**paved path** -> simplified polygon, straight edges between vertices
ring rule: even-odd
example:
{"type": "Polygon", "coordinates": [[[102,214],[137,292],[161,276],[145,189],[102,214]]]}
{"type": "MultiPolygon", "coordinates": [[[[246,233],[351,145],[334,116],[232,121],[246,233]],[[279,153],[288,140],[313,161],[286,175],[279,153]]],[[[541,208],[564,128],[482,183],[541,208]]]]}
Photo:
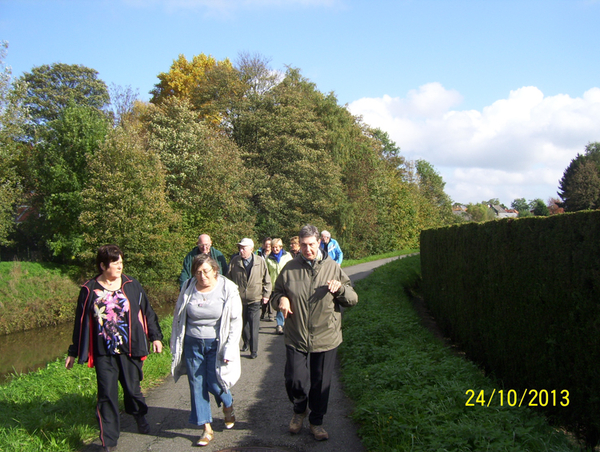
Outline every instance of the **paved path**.
{"type": "MultiPolygon", "coordinates": [[[[332,452],[361,452],[365,450],[356,433],[357,428],[349,416],[352,410],[351,401],[343,394],[339,381],[339,367],[334,373],[328,411],[324,421],[324,428],[329,432],[330,440],[317,442],[309,431],[307,419],[300,434],[293,435],[288,432],[288,425],[292,415],[292,406],[286,395],[283,376],[285,356],[284,337],[275,334],[275,322],[261,321],[258,359],[251,360],[248,353],[242,353],[242,376],[233,389],[236,424],[232,430],[224,429],[223,415],[216,405],[211,395],[215,439],[201,450],[209,452],[225,450],[251,450],[255,452],[262,450],[271,450],[305,452],[313,451],[332,452]]],[[[176,384],[170,375],[162,385],[150,391],[146,398],[150,409],[147,418],[151,428],[151,435],[142,435],[137,433],[135,422],[131,416],[123,414],[118,451],[137,452],[147,451],[170,452],[189,451],[203,430],[188,423],[190,408],[189,386],[186,377],[182,377],[176,384]]],[[[373,269],[394,259],[390,258],[345,268],[344,270],[353,281],[366,277],[373,269]]],[[[94,452],[102,450],[97,439],[93,444],[85,448],[84,452],[94,452]]]]}

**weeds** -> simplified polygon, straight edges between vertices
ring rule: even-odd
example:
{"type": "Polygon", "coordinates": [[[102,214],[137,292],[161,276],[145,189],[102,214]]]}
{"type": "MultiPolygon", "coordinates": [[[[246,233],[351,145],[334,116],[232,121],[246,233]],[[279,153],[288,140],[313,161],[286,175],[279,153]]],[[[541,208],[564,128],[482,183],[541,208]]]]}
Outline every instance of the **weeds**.
{"type": "Polygon", "coordinates": [[[406,292],[418,284],[420,277],[420,261],[418,255],[395,261],[378,269],[367,279],[357,282],[356,287],[359,294],[359,304],[344,313],[344,342],[341,347],[342,377],[346,394],[355,401],[354,419],[360,424],[359,433],[367,450],[372,451],[557,451],[578,450],[566,437],[550,428],[542,416],[528,409],[505,406],[466,406],[468,389],[492,391],[494,383],[485,377],[475,365],[453,353],[421,325],[406,292]]]}

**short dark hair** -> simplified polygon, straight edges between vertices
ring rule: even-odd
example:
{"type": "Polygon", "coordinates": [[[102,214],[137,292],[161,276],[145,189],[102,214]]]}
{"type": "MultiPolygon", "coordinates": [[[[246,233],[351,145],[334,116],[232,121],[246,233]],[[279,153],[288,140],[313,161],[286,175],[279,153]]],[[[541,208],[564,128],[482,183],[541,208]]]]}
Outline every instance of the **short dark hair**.
{"type": "Polygon", "coordinates": [[[207,254],[199,254],[195,256],[195,257],[192,263],[192,276],[195,276],[198,270],[204,263],[208,263],[212,267],[214,271],[218,274],[220,269],[219,264],[207,254]]]}
{"type": "Polygon", "coordinates": [[[100,264],[104,264],[105,269],[109,267],[110,263],[118,261],[121,257],[123,260],[123,253],[120,248],[116,245],[104,245],[99,248],[97,254],[96,259],[96,263],[97,269],[99,273],[103,273],[103,270],[100,264]]]}
{"type": "Polygon", "coordinates": [[[308,237],[313,237],[313,236],[318,240],[320,240],[320,234],[318,228],[312,225],[308,224],[304,226],[300,229],[299,235],[299,239],[300,239],[308,237]]]}

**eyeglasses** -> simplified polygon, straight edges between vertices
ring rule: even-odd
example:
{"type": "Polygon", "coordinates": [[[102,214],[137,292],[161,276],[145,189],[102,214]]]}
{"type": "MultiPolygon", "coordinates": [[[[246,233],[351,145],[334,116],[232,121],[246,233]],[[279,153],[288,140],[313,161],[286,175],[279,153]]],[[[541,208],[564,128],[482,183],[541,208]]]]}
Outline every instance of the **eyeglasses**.
{"type": "Polygon", "coordinates": [[[199,270],[194,273],[198,276],[200,276],[200,274],[203,274],[208,277],[214,270],[213,268],[209,268],[211,269],[203,270],[199,270]]]}

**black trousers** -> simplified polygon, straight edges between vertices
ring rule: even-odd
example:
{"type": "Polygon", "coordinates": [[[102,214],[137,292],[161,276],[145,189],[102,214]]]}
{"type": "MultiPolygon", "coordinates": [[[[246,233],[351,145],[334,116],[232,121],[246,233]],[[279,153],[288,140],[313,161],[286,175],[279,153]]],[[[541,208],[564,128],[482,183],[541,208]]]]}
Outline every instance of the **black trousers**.
{"type": "Polygon", "coordinates": [[[258,353],[258,347],[260,323],[261,303],[259,302],[253,302],[255,303],[244,304],[242,313],[243,321],[243,344],[249,346],[251,353],[258,353]]]}
{"type": "Polygon", "coordinates": [[[108,355],[94,357],[98,389],[97,400],[97,409],[96,413],[100,430],[100,437],[103,447],[116,446],[120,433],[120,419],[118,393],[118,383],[120,382],[124,395],[124,404],[126,413],[133,415],[145,415],[148,410],[139,382],[143,379],[142,362],[141,358],[132,358],[126,355],[108,355]]]}
{"type": "Polygon", "coordinates": [[[294,405],[294,413],[305,413],[307,406],[310,410],[309,422],[314,425],[322,425],[324,416],[327,411],[331,383],[337,352],[337,348],[328,351],[316,353],[308,353],[300,352],[287,344],[286,349],[286,361],[284,374],[286,389],[289,399],[294,405]]]}

